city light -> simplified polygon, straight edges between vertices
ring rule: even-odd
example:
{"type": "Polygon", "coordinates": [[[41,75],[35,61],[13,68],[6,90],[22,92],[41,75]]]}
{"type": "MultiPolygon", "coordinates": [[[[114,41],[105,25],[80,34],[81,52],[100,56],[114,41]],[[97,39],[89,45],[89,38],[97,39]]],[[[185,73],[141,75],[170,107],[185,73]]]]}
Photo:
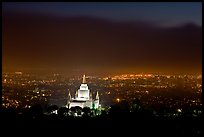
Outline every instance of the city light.
{"type": "Polygon", "coordinates": [[[178,112],[182,112],[182,109],[177,109],[178,112]]]}

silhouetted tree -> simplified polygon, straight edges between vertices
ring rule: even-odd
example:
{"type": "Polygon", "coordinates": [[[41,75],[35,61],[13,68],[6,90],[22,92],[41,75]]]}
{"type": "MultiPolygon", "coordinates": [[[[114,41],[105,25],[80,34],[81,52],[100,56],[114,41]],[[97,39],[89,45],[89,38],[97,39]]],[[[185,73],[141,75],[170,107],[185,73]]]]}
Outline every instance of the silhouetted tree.
{"type": "Polygon", "coordinates": [[[58,111],[58,115],[61,116],[67,116],[69,109],[65,107],[60,107],[58,111]]]}
{"type": "Polygon", "coordinates": [[[141,108],[140,100],[138,99],[134,99],[131,106],[131,111],[134,112],[138,112],[141,108]]]}
{"type": "Polygon", "coordinates": [[[120,114],[121,112],[121,108],[117,105],[112,105],[108,112],[109,115],[112,116],[116,116],[120,114]]]}
{"type": "Polygon", "coordinates": [[[121,100],[118,104],[120,108],[122,113],[128,113],[130,109],[130,107],[129,103],[125,100],[121,100]]]}
{"type": "Polygon", "coordinates": [[[33,118],[41,118],[43,115],[43,110],[41,105],[39,104],[35,104],[32,106],[31,107],[29,110],[29,114],[28,112],[29,116],[31,116],[33,118]]]}
{"type": "Polygon", "coordinates": [[[89,107],[85,107],[82,109],[83,113],[84,111],[83,116],[90,116],[91,110],[89,107]]]}
{"type": "Polygon", "coordinates": [[[76,113],[78,114],[76,115],[81,115],[82,111],[82,108],[78,106],[74,106],[76,107],[71,107],[70,110],[73,116],[75,112],[76,113]]]}
{"type": "Polygon", "coordinates": [[[82,108],[78,106],[76,106],[76,111],[77,115],[81,115],[82,112],[82,108]]]}
{"type": "Polygon", "coordinates": [[[47,110],[48,113],[52,113],[54,111],[58,110],[58,106],[56,105],[52,105],[48,107],[47,110]]]}
{"type": "Polygon", "coordinates": [[[101,115],[102,117],[107,115],[107,114],[106,110],[102,110],[101,113],[101,115]]]}

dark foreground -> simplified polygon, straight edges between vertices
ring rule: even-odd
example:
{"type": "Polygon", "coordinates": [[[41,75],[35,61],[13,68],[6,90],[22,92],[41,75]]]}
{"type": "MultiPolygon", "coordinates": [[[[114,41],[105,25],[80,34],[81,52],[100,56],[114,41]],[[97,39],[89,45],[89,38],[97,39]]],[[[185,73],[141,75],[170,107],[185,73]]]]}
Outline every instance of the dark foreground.
{"type": "Polygon", "coordinates": [[[60,134],[68,136],[74,135],[75,136],[101,136],[112,135],[116,136],[120,135],[149,136],[195,136],[202,136],[203,132],[202,123],[203,125],[203,117],[181,116],[173,118],[163,117],[159,117],[148,114],[134,113],[117,113],[93,117],[85,116],[81,117],[63,116],[52,114],[53,115],[37,114],[33,115],[29,114],[22,114],[20,115],[12,112],[6,111],[1,111],[1,130],[7,134],[13,134],[18,135],[25,134],[29,136],[32,135],[42,135],[56,134],[61,135],[60,134]]]}

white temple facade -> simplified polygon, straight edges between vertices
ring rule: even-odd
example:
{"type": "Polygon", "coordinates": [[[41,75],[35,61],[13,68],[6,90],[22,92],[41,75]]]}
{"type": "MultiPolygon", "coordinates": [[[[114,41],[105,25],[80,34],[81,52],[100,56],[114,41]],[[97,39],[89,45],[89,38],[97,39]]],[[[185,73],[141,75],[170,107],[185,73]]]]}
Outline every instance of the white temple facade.
{"type": "Polygon", "coordinates": [[[100,104],[99,106],[99,95],[97,91],[96,96],[95,98],[92,98],[92,93],[89,88],[86,82],[86,78],[84,74],[83,77],[82,83],[77,91],[76,91],[74,99],[73,97],[72,99],[69,91],[69,94],[67,104],[68,108],[74,107],[78,106],[82,108],[87,107],[89,107],[91,109],[95,109],[99,108],[100,104]]]}

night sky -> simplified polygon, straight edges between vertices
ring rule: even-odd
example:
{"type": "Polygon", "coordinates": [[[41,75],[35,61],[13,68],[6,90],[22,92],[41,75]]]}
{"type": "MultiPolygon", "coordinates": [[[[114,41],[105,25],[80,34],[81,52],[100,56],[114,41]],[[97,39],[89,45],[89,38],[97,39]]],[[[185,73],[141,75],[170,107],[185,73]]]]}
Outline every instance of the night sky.
{"type": "Polygon", "coordinates": [[[69,74],[79,73],[98,74],[138,73],[194,73],[202,73],[202,4],[198,2],[180,3],[176,2],[168,3],[167,2],[161,3],[156,2],[142,3],[88,3],[41,3],[21,3],[3,3],[2,5],[2,26],[3,30],[2,35],[3,42],[2,51],[3,55],[2,60],[3,71],[21,71],[43,73],[50,73],[55,72],[69,74]]]}

